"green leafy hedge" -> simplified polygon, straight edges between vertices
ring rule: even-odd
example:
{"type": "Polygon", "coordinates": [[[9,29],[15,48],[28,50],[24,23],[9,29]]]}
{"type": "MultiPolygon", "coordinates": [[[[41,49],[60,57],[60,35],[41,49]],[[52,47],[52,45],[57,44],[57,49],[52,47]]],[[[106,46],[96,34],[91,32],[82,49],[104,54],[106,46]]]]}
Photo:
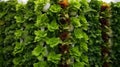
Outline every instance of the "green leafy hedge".
{"type": "MultiPolygon", "coordinates": [[[[102,1],[95,0],[91,0],[90,4],[85,0],[68,0],[70,1],[64,0],[63,1],[57,0],[29,0],[26,4],[18,3],[17,0],[10,0],[6,2],[1,1],[0,4],[0,67],[102,67],[103,60],[101,60],[102,56],[101,50],[101,46],[104,42],[105,43],[102,39],[102,33],[103,29],[101,29],[101,25],[99,20],[100,16],[100,12],[102,1]]],[[[111,56],[109,56],[112,63],[115,67],[119,67],[119,14],[119,7],[120,3],[111,3],[111,11],[112,13],[111,24],[113,32],[113,37],[112,39],[113,43],[111,56]]],[[[111,13],[106,13],[107,15],[111,13]]],[[[102,16],[105,17],[106,15],[102,16]]]]}
{"type": "Polygon", "coordinates": [[[101,59],[101,47],[100,47],[103,41],[102,42],[101,31],[101,25],[99,20],[100,14],[99,16],[100,9],[102,2],[103,1],[91,0],[89,4],[90,8],[91,8],[89,12],[86,13],[86,17],[88,21],[89,25],[88,34],[89,38],[88,43],[88,49],[89,47],[88,55],[89,59],[90,67],[101,67],[102,64],[101,59]]]}
{"type": "Polygon", "coordinates": [[[112,17],[111,21],[111,25],[113,32],[113,37],[112,41],[113,39],[112,53],[112,59],[113,63],[112,63],[114,67],[119,67],[120,61],[120,56],[119,58],[120,54],[120,50],[119,52],[120,48],[120,29],[119,31],[120,25],[119,26],[120,22],[120,17],[119,19],[120,15],[120,9],[119,11],[120,7],[120,2],[116,3],[111,3],[112,17]]]}
{"type": "Polygon", "coordinates": [[[110,20],[111,16],[111,9],[109,4],[105,3],[103,3],[101,7],[100,16],[101,30],[102,30],[101,35],[102,33],[102,38],[103,42],[101,46],[102,62],[102,67],[110,67],[111,65],[110,66],[111,62],[111,54],[112,40],[111,42],[112,35],[111,24],[110,20]]]}
{"type": "Polygon", "coordinates": [[[14,17],[16,13],[15,8],[16,2],[0,2],[0,7],[1,5],[0,10],[0,57],[1,61],[0,62],[0,66],[4,66],[5,67],[9,66],[13,66],[12,59],[13,61],[13,57],[12,53],[14,49],[14,44],[13,44],[15,40],[14,37],[15,28],[17,27],[15,23],[15,21],[14,17]]]}
{"type": "Polygon", "coordinates": [[[9,0],[11,1],[4,2],[0,2],[0,12],[0,43],[0,49],[1,47],[0,54],[0,66],[5,67],[9,67],[7,66],[14,67],[41,67],[49,67],[68,66],[76,67],[80,66],[85,67],[83,66],[88,66],[88,58],[86,53],[88,50],[87,43],[88,37],[86,33],[86,32],[88,28],[88,24],[84,14],[89,7],[89,6],[86,0],[76,1],[78,0],[74,1],[70,0],[69,5],[64,8],[65,7],[61,6],[65,4],[60,4],[61,1],[39,0],[29,0],[27,4],[18,3],[16,0],[9,0]],[[49,5],[51,7],[49,7],[45,5],[49,5]],[[46,9],[46,7],[48,8],[50,9],[46,9]]]}

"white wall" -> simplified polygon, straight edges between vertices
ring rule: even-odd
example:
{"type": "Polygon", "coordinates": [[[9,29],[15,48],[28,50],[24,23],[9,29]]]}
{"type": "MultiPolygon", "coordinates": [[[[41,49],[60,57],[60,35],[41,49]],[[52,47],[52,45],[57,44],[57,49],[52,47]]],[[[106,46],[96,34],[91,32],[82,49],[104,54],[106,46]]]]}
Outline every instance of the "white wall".
{"type": "Polygon", "coordinates": [[[114,0],[114,2],[120,2],[120,0],[114,0]]]}
{"type": "Polygon", "coordinates": [[[101,0],[108,3],[112,1],[113,3],[113,0],[101,0]]]}
{"type": "Polygon", "coordinates": [[[28,0],[18,0],[19,4],[20,3],[26,4],[28,0]]]}

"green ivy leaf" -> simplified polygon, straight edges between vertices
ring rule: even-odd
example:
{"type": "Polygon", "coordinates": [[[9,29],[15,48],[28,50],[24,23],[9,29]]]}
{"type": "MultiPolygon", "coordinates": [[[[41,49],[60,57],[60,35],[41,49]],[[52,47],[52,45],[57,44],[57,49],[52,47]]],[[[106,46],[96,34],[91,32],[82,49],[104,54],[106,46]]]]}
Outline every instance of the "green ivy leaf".
{"type": "Polygon", "coordinates": [[[81,57],[84,62],[88,63],[89,61],[88,62],[88,57],[83,55],[81,57]]]}
{"type": "Polygon", "coordinates": [[[18,65],[22,62],[21,58],[22,59],[21,57],[17,57],[13,59],[13,63],[14,65],[18,65]]]}
{"type": "Polygon", "coordinates": [[[22,35],[23,33],[23,31],[22,30],[16,30],[15,34],[14,32],[15,38],[19,39],[22,35]]]}
{"type": "Polygon", "coordinates": [[[79,39],[83,38],[83,31],[80,29],[75,29],[74,32],[75,37],[79,39]]]}
{"type": "Polygon", "coordinates": [[[81,7],[79,8],[81,8],[83,12],[85,12],[89,11],[89,2],[88,4],[87,0],[81,0],[80,3],[81,3],[81,7]]]}
{"type": "Polygon", "coordinates": [[[79,16],[80,22],[82,25],[84,30],[87,30],[88,29],[88,25],[89,25],[85,17],[83,16],[79,16]]]}
{"type": "Polygon", "coordinates": [[[33,55],[37,56],[42,55],[42,54],[45,50],[41,45],[37,45],[39,46],[36,46],[32,52],[32,56],[33,55]]]}
{"type": "Polygon", "coordinates": [[[51,4],[50,11],[54,13],[58,13],[62,10],[61,9],[60,5],[53,4],[52,6],[51,4]]]}
{"type": "Polygon", "coordinates": [[[55,54],[54,52],[50,52],[48,56],[48,61],[50,61],[56,64],[58,64],[61,59],[61,54],[55,54]]]}
{"type": "Polygon", "coordinates": [[[80,49],[85,50],[83,51],[88,51],[88,47],[86,43],[85,42],[81,42],[80,45],[80,49]]]}
{"type": "Polygon", "coordinates": [[[43,60],[44,56],[43,58],[43,55],[40,55],[36,58],[40,61],[43,60]]]}
{"type": "Polygon", "coordinates": [[[6,11],[2,12],[0,12],[0,18],[2,18],[6,13],[6,11]]]}
{"type": "Polygon", "coordinates": [[[82,52],[81,54],[80,51],[78,47],[75,47],[71,48],[71,53],[70,51],[71,55],[77,56],[81,56],[82,52]]]}
{"type": "Polygon", "coordinates": [[[80,0],[69,0],[69,5],[70,3],[71,7],[75,8],[80,9],[81,3],[80,5],[80,0]]]}
{"type": "Polygon", "coordinates": [[[46,41],[47,44],[51,46],[49,47],[53,47],[52,48],[56,46],[60,43],[61,43],[61,42],[60,38],[56,38],[55,37],[51,38],[48,38],[46,41]]]}
{"type": "Polygon", "coordinates": [[[83,52],[80,52],[79,48],[77,46],[70,49],[70,55],[74,57],[76,61],[81,61],[79,59],[82,53],[83,52]]]}
{"type": "Polygon", "coordinates": [[[46,26],[49,21],[49,20],[46,14],[40,14],[42,15],[38,15],[37,18],[35,25],[37,27],[46,26]]]}
{"type": "Polygon", "coordinates": [[[33,36],[27,36],[26,34],[26,38],[25,36],[24,41],[26,44],[30,44],[33,40],[34,39],[33,36]]]}
{"type": "Polygon", "coordinates": [[[34,10],[38,13],[36,14],[40,14],[38,12],[42,10],[45,4],[50,2],[50,0],[37,0],[33,2],[35,3],[35,8],[34,10]]]}
{"type": "Polygon", "coordinates": [[[21,16],[17,16],[13,17],[15,18],[17,23],[23,23],[25,21],[22,19],[25,19],[21,16]]]}
{"type": "Polygon", "coordinates": [[[36,36],[35,38],[35,42],[42,40],[43,38],[47,36],[47,32],[39,30],[34,32],[36,36]]]}
{"type": "Polygon", "coordinates": [[[32,58],[32,53],[31,52],[27,52],[27,53],[24,54],[26,55],[23,55],[24,60],[26,61],[32,58]]]}
{"type": "Polygon", "coordinates": [[[71,23],[76,27],[81,27],[82,25],[80,22],[79,18],[75,17],[72,17],[71,19],[71,23]]]}
{"type": "Polygon", "coordinates": [[[22,52],[24,48],[24,44],[22,43],[16,42],[15,47],[13,53],[14,55],[18,53],[21,53],[22,52]]]}
{"type": "Polygon", "coordinates": [[[43,61],[41,62],[35,63],[34,62],[33,67],[48,67],[47,62],[43,61]]]}
{"type": "Polygon", "coordinates": [[[49,24],[48,25],[48,30],[53,32],[54,30],[58,30],[59,28],[59,27],[55,19],[49,24]]]}
{"type": "Polygon", "coordinates": [[[83,36],[85,40],[85,41],[89,40],[89,37],[88,36],[84,31],[83,36]]]}
{"type": "Polygon", "coordinates": [[[78,62],[74,63],[73,67],[85,67],[85,63],[83,62],[78,62]]]}

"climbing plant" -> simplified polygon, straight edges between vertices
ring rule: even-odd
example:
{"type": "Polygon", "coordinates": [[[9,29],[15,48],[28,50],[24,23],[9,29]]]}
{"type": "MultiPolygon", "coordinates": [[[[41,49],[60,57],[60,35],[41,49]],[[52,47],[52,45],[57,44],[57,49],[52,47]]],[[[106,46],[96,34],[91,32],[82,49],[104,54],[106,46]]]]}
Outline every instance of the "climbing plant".
{"type": "Polygon", "coordinates": [[[119,16],[120,3],[115,3],[107,4],[101,1],[97,0],[91,0],[88,4],[87,0],[30,0],[26,3],[19,2],[16,0],[9,0],[5,2],[4,1],[0,1],[0,67],[107,67],[112,65],[113,66],[118,67],[120,63],[119,62],[119,19],[120,21],[119,16]],[[112,32],[113,30],[113,34],[112,36],[112,32]]]}
{"type": "Polygon", "coordinates": [[[0,58],[1,62],[0,60],[0,66],[6,67],[9,66],[13,66],[12,59],[13,61],[13,55],[12,54],[14,47],[13,42],[14,44],[14,35],[13,37],[15,29],[16,25],[15,26],[15,21],[14,17],[16,13],[15,8],[16,2],[14,1],[9,1],[7,2],[0,2],[0,58]]]}
{"type": "Polygon", "coordinates": [[[119,29],[120,25],[119,26],[120,17],[119,19],[120,13],[120,9],[119,11],[120,7],[120,2],[116,3],[111,3],[111,8],[112,12],[111,10],[112,16],[111,21],[111,25],[113,33],[113,38],[112,39],[113,43],[112,48],[112,66],[119,67],[120,62],[119,64],[120,60],[120,57],[119,59],[120,53],[119,48],[120,50],[119,46],[120,47],[119,43],[120,43],[119,35],[120,35],[119,31],[120,31],[119,29]]]}
{"type": "Polygon", "coordinates": [[[101,67],[102,63],[101,62],[101,51],[100,47],[102,43],[101,30],[101,25],[99,19],[100,14],[99,16],[100,9],[102,2],[102,1],[95,0],[91,0],[89,4],[90,8],[89,12],[86,13],[86,17],[89,24],[89,28],[87,32],[89,37],[88,44],[88,54],[90,67],[101,67]]]}
{"type": "Polygon", "coordinates": [[[88,37],[86,33],[86,32],[88,28],[88,24],[86,19],[84,15],[87,11],[85,10],[89,9],[88,1],[84,0],[79,1],[77,0],[73,1],[73,0],[68,1],[68,0],[59,1],[49,0],[29,0],[26,4],[22,3],[18,3],[17,0],[10,0],[6,2],[3,2],[5,1],[0,2],[0,12],[0,43],[0,49],[1,47],[0,53],[0,57],[1,61],[0,62],[0,66],[5,67],[9,66],[20,67],[26,67],[30,66],[39,67],[52,67],[65,66],[69,67],[71,66],[76,67],[80,66],[85,67],[83,66],[88,66],[88,58],[86,53],[88,50],[87,43],[88,37]]]}
{"type": "Polygon", "coordinates": [[[34,40],[38,43],[38,47],[37,45],[32,52],[32,54],[36,56],[39,61],[40,62],[34,63],[34,66],[36,67],[37,66],[41,66],[46,67],[44,66],[58,67],[56,66],[63,67],[69,67],[71,66],[76,67],[81,66],[83,67],[88,65],[88,58],[86,54],[84,53],[88,50],[87,45],[88,35],[84,32],[87,31],[88,25],[87,21],[84,15],[85,11],[89,7],[87,1],[85,0],[77,1],[69,0],[71,1],[66,0],[58,1],[50,1],[48,0],[44,1],[38,0],[36,1],[35,2],[35,10],[37,17],[36,22],[34,25],[38,28],[34,31],[35,35],[36,35],[34,40]],[[44,58],[46,59],[41,59],[44,58]],[[40,48],[42,49],[39,49],[40,48]]]}
{"type": "Polygon", "coordinates": [[[111,13],[110,5],[106,3],[103,3],[101,6],[100,14],[100,18],[101,28],[102,32],[100,33],[102,33],[102,37],[103,43],[102,42],[101,47],[102,61],[102,67],[111,67],[111,59],[110,61],[111,57],[111,50],[112,42],[111,38],[112,36],[112,32],[110,24],[110,19],[111,15],[110,11],[111,13]]]}

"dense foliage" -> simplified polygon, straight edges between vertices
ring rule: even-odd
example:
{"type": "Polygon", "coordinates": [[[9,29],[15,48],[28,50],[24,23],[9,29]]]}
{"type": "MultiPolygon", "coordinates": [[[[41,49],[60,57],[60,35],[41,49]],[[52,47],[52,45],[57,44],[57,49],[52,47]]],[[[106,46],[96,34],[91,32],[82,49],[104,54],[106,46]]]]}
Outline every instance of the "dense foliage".
{"type": "Polygon", "coordinates": [[[14,67],[33,67],[31,66],[38,67],[56,67],[60,66],[67,67],[71,66],[74,67],[83,66],[81,67],[88,66],[88,58],[86,52],[87,50],[88,52],[87,43],[88,37],[86,33],[88,26],[88,24],[84,14],[89,7],[87,1],[85,0],[77,1],[70,0],[68,5],[67,0],[61,1],[39,0],[33,1],[35,0],[29,0],[27,4],[18,3],[16,0],[10,0],[6,2],[0,2],[0,12],[0,39],[0,49],[1,47],[0,55],[1,63],[0,61],[0,66],[5,67],[9,67],[7,66],[14,67]]]}
{"type": "MultiPolygon", "coordinates": [[[[112,62],[112,63],[115,67],[119,67],[120,62],[119,55],[120,51],[119,50],[119,29],[120,3],[111,3],[111,12],[110,14],[109,10],[104,11],[100,10],[103,3],[104,2],[96,0],[92,0],[88,4],[87,0],[30,0],[26,3],[28,4],[19,3],[15,0],[10,0],[6,2],[2,1],[0,3],[0,67],[102,67],[104,62],[112,62]],[[108,29],[109,30],[110,30],[110,27],[113,31],[113,36],[112,38],[113,44],[112,48],[109,48],[110,55],[106,59],[105,57],[104,59],[102,46],[106,47],[110,45],[106,45],[108,44],[112,44],[111,41],[105,41],[105,39],[102,32],[106,34],[108,29]],[[100,21],[101,18],[105,18],[105,19],[109,20],[111,15],[112,15],[111,22],[112,29],[108,24],[108,26],[100,21]]],[[[107,40],[111,39],[110,35],[107,40]]],[[[108,32],[111,34],[111,31],[108,32]]],[[[106,50],[108,49],[107,47],[106,50]]]]}
{"type": "Polygon", "coordinates": [[[16,1],[11,0],[7,2],[0,2],[2,7],[0,7],[1,12],[0,13],[0,22],[1,20],[0,25],[1,23],[0,28],[1,26],[0,30],[1,36],[0,42],[2,51],[1,52],[2,57],[1,57],[3,61],[1,63],[2,67],[7,67],[12,66],[10,67],[14,66],[16,67],[18,66],[22,66],[27,67],[33,65],[34,62],[37,61],[34,57],[33,57],[31,52],[36,45],[35,46],[34,40],[34,36],[35,36],[33,32],[34,32],[35,28],[33,25],[34,25],[36,17],[33,10],[34,10],[34,2],[32,1],[30,1],[25,5],[17,3],[16,1]]]}
{"type": "Polygon", "coordinates": [[[0,57],[1,61],[0,62],[0,66],[5,66],[3,67],[12,66],[13,65],[12,60],[13,60],[13,56],[12,53],[14,49],[14,43],[15,39],[14,38],[14,34],[16,26],[14,17],[16,13],[15,8],[16,2],[12,3],[14,2],[0,2],[0,7],[1,5],[0,10],[0,57]]]}
{"type": "Polygon", "coordinates": [[[100,14],[99,16],[100,9],[102,2],[100,1],[95,0],[91,0],[91,2],[89,4],[90,8],[91,8],[89,12],[86,13],[86,17],[89,24],[88,35],[89,35],[88,48],[89,48],[88,51],[89,49],[88,53],[89,59],[90,67],[101,67],[102,64],[101,59],[101,48],[100,47],[102,43],[101,30],[99,18],[100,14]]]}
{"type": "Polygon", "coordinates": [[[111,25],[113,32],[113,38],[112,41],[113,39],[112,52],[112,59],[113,65],[112,63],[113,67],[119,67],[120,63],[120,2],[116,3],[111,3],[111,8],[112,12],[111,10],[112,14],[111,25]]]}
{"type": "Polygon", "coordinates": [[[111,64],[110,66],[111,63],[111,59],[110,61],[111,57],[111,49],[112,43],[111,39],[112,35],[112,30],[111,29],[110,22],[111,12],[110,14],[111,10],[110,5],[106,3],[103,3],[101,6],[100,15],[100,19],[101,27],[102,33],[101,31],[103,43],[102,42],[101,47],[102,61],[102,67],[111,67],[111,64]]]}

